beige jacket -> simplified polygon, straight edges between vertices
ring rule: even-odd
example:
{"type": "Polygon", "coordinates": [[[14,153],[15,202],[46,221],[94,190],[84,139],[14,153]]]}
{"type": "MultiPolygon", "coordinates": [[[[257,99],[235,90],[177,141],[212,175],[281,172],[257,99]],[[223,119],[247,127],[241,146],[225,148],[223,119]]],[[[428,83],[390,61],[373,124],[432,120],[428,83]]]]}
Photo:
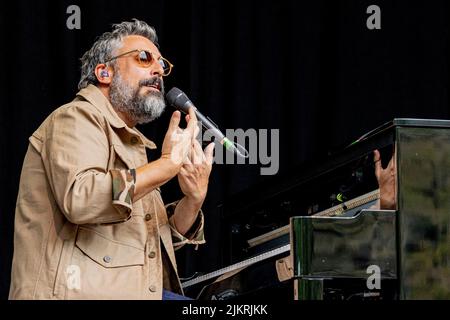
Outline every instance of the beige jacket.
{"type": "Polygon", "coordinates": [[[136,129],[127,127],[98,88],[92,85],[78,92],[76,99],[54,111],[32,135],[23,165],[16,207],[13,261],[9,299],[162,299],[162,287],[177,292],[182,292],[178,276],[174,250],[187,243],[196,244],[204,243],[203,230],[203,216],[202,212],[186,238],[177,232],[170,220],[170,216],[177,203],[169,205],[166,211],[159,189],[134,202],[132,196],[134,185],[133,169],[148,163],[145,148],[155,149],[155,145],[136,129]]]}

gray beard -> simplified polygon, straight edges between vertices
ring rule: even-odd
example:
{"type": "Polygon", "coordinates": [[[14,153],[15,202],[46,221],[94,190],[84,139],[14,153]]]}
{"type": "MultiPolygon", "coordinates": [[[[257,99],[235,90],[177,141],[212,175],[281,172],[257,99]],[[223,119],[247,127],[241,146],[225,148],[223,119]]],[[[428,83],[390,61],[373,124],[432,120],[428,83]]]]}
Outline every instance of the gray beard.
{"type": "Polygon", "coordinates": [[[118,111],[126,113],[130,121],[139,124],[143,124],[148,123],[156,119],[161,115],[165,108],[164,91],[163,83],[161,81],[161,92],[157,92],[151,91],[144,94],[140,94],[139,91],[142,87],[141,82],[135,90],[131,85],[124,82],[119,73],[116,73],[112,80],[110,88],[110,101],[113,107],[118,111]]]}

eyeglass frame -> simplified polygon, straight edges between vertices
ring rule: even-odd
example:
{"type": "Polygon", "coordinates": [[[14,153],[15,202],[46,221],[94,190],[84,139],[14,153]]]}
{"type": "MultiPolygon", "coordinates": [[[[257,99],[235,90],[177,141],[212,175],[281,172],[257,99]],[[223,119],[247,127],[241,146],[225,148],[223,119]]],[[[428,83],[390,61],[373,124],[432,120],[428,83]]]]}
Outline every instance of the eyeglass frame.
{"type": "MultiPolygon", "coordinates": [[[[148,52],[152,58],[154,60],[159,62],[160,58],[161,59],[170,66],[169,70],[170,71],[166,74],[161,75],[165,77],[169,75],[170,75],[171,72],[174,66],[170,61],[165,58],[161,56],[158,60],[155,59],[152,52],[148,50],[140,49],[133,49],[135,50],[128,51],[126,52],[111,58],[103,62],[105,64],[113,60],[117,59],[126,55],[135,52],[139,52],[138,57],[137,59],[140,65],[142,65],[139,58],[139,54],[142,52],[148,52]]],[[[150,64],[147,66],[143,66],[146,67],[150,67],[151,63],[150,61],[150,64]]]]}

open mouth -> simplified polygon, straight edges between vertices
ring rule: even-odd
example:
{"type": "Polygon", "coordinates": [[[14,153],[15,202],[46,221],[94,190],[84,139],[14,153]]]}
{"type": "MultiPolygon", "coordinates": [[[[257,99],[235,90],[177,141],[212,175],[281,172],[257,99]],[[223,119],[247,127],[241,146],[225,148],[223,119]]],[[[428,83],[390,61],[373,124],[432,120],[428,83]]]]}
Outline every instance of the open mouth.
{"type": "Polygon", "coordinates": [[[154,84],[150,85],[145,86],[151,88],[152,88],[158,91],[160,91],[160,85],[158,84],[154,84]]]}

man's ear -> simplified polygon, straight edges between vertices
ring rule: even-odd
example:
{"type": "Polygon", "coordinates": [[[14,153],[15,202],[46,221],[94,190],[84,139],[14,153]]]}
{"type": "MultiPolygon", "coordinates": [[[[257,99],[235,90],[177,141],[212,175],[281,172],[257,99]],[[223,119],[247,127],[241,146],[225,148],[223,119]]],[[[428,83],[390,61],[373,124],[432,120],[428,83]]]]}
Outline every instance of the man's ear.
{"type": "Polygon", "coordinates": [[[112,80],[112,75],[113,73],[112,68],[109,67],[105,64],[98,64],[95,69],[95,74],[98,81],[103,84],[110,84],[112,80]]]}

